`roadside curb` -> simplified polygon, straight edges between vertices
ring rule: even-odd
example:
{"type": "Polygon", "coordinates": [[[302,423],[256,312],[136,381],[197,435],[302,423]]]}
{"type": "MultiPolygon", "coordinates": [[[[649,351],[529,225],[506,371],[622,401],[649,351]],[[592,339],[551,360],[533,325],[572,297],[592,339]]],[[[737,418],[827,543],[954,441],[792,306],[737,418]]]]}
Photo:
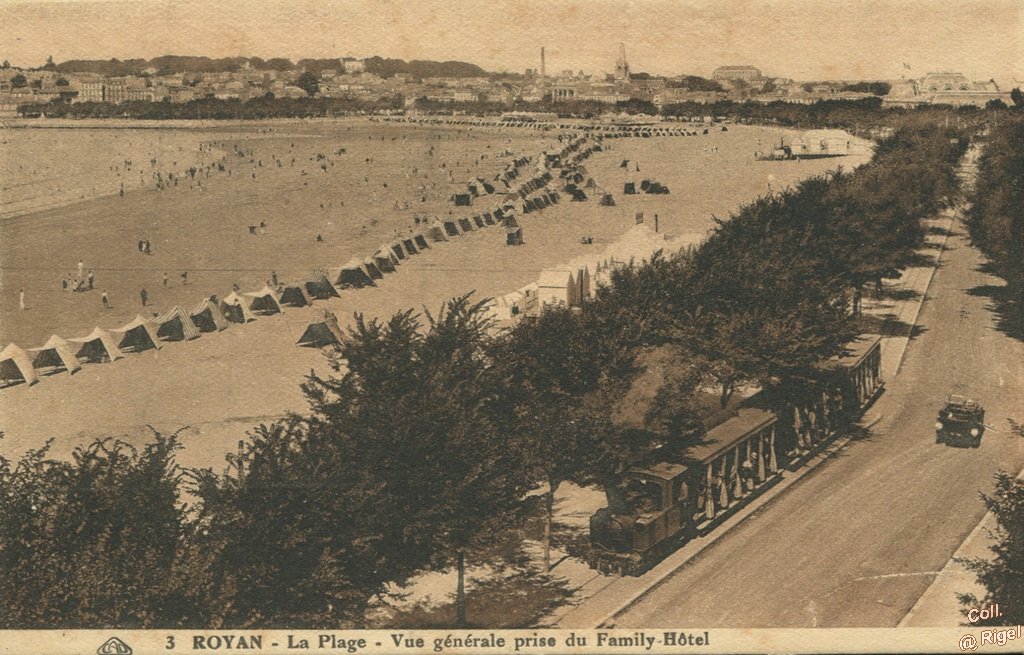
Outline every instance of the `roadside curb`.
{"type": "MultiPolygon", "coordinates": [[[[778,498],[791,486],[847,445],[853,438],[848,435],[839,435],[820,451],[809,458],[795,471],[787,469],[781,470],[781,477],[761,494],[709,533],[710,538],[704,543],[689,542],[696,547],[691,551],[685,546],[674,554],[679,560],[674,562],[671,555],[662,562],[667,568],[641,589],[633,593],[613,610],[604,614],[600,620],[592,623],[594,628],[608,627],[615,618],[635,605],[646,596],[666,582],[669,578],[744,521],[778,498]]],[[[906,339],[903,344],[893,378],[899,375],[911,338],[949,238],[956,215],[946,215],[944,227],[946,233],[939,244],[939,249],[933,260],[927,280],[916,303],[906,339]]],[[[615,583],[614,581],[578,605],[572,606],[548,623],[549,627],[555,627],[586,603],[597,598],[615,583]]],[[[869,428],[882,418],[876,417],[862,428],[869,428]]]]}
{"type": "Polygon", "coordinates": [[[914,312],[907,335],[907,339],[903,344],[894,375],[898,375],[906,355],[914,330],[917,326],[918,319],[935,275],[939,267],[941,258],[945,250],[953,224],[957,216],[948,216],[945,227],[946,233],[939,245],[939,250],[936,254],[934,260],[927,282],[921,293],[921,297],[914,312]]]}
{"type": "MultiPolygon", "coordinates": [[[[906,628],[911,620],[921,611],[922,607],[930,601],[929,596],[947,570],[957,565],[955,560],[963,556],[964,552],[981,533],[983,528],[994,520],[995,516],[993,512],[988,511],[954,552],[932,582],[925,590],[896,626],[898,628],[906,628]]],[[[1024,481],[1024,468],[1016,476],[1017,481],[1024,481]]]]}

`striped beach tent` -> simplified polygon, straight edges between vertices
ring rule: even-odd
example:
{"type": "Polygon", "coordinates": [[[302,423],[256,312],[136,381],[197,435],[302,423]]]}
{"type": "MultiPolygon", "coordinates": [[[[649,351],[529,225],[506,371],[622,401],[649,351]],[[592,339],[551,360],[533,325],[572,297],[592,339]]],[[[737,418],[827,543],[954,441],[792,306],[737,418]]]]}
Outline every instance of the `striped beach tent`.
{"type": "Polygon", "coordinates": [[[229,325],[226,319],[218,306],[208,298],[205,298],[188,314],[198,329],[203,332],[212,332],[226,329],[229,325]]]}
{"type": "Polygon", "coordinates": [[[157,326],[157,336],[162,339],[172,341],[192,340],[197,338],[202,334],[188,314],[179,306],[175,306],[167,312],[155,318],[154,322],[157,326]]]}

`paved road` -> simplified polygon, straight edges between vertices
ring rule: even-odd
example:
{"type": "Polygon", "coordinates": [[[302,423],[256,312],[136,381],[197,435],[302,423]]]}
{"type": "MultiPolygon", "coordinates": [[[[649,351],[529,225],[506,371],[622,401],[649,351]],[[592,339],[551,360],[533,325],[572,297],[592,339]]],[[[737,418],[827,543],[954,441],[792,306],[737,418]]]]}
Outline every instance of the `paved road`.
{"type": "Polygon", "coordinates": [[[954,228],[960,233],[950,238],[918,320],[922,332],[911,342],[900,372],[865,418],[878,418],[866,437],[852,442],[832,460],[814,470],[798,485],[726,535],[616,620],[615,627],[893,627],[906,614],[985,512],[977,492],[991,489],[992,475],[999,467],[1016,473],[1024,464],[1024,441],[1006,432],[1008,415],[1024,421],[1024,344],[997,331],[985,297],[969,290],[1002,282],[977,270],[984,258],[968,244],[961,225],[954,228]],[[935,444],[933,427],[940,402],[950,392],[964,392],[979,398],[987,407],[986,421],[1000,430],[986,432],[980,449],[954,448],[935,444]]]}

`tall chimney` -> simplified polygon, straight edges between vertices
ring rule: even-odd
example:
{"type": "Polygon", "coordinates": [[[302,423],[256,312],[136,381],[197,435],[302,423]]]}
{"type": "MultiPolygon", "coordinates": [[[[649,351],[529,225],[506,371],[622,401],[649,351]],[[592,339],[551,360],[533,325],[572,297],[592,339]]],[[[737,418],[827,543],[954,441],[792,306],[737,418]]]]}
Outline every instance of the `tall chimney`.
{"type": "Polygon", "coordinates": [[[545,56],[545,49],[542,45],[541,50],[541,85],[545,84],[546,79],[545,56]]]}

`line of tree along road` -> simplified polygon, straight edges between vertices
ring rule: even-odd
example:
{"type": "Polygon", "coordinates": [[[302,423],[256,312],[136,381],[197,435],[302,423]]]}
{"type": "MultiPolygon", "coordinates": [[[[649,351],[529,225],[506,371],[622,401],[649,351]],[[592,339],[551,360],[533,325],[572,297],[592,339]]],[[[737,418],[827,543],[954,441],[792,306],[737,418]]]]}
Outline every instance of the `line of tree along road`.
{"type": "Polygon", "coordinates": [[[222,472],[183,469],[175,461],[179,435],[157,436],[141,451],[108,439],[77,450],[70,461],[53,460],[44,446],[16,461],[0,461],[0,628],[359,626],[371,600],[427,571],[457,570],[457,624],[466,623],[464,571],[488,544],[524,524],[540,493],[549,536],[554,494],[566,480],[611,488],[629,464],[658,446],[685,448],[699,436],[699,406],[709,387],[723,406],[742,385],[756,384],[791,391],[816,375],[815,362],[836,353],[858,328],[849,308],[854,289],[895,274],[912,262],[924,236],[921,220],[957,197],[956,165],[966,147],[965,137],[932,124],[911,124],[879,144],[874,161],[856,170],[811,179],[743,206],[695,252],[666,255],[616,271],[612,284],[579,311],[555,308],[506,332],[493,332],[480,304],[465,297],[450,300],[438,314],[401,312],[384,321],[358,318],[330,359],[333,373],[303,382],[309,412],[254,429],[222,472]],[[624,427],[615,419],[623,398],[639,375],[644,355],[655,349],[669,349],[678,356],[642,429],[624,427]]]}

